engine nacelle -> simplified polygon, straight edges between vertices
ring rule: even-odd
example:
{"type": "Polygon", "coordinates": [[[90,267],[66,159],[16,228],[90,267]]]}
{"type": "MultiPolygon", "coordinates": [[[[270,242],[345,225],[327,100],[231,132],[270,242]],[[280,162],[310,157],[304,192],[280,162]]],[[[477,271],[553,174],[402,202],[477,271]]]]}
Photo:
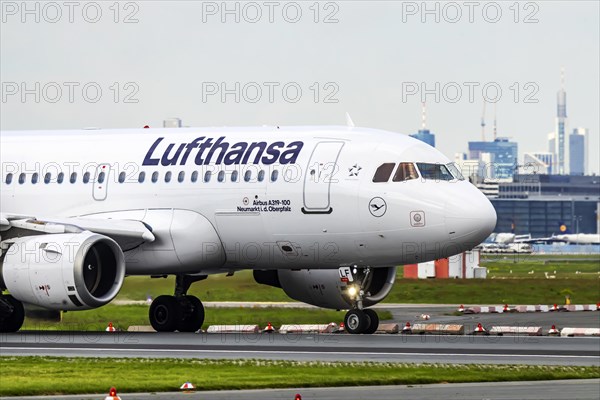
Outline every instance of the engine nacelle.
{"type": "MultiPolygon", "coordinates": [[[[282,288],[289,297],[298,301],[324,308],[335,309],[348,309],[352,307],[353,301],[350,289],[354,284],[341,281],[338,270],[274,270],[264,271],[254,270],[254,277],[257,283],[282,288]]],[[[395,281],[396,267],[373,268],[364,288],[363,306],[368,307],[381,302],[390,292],[395,281]]]]}
{"type": "Polygon", "coordinates": [[[10,240],[2,243],[10,246],[6,251],[0,266],[0,279],[13,297],[24,302],[55,310],[82,310],[100,307],[111,301],[118,293],[123,283],[125,272],[125,264],[122,250],[115,241],[108,237],[87,231],[81,233],[67,234],[54,234],[30,236],[10,240]]]}

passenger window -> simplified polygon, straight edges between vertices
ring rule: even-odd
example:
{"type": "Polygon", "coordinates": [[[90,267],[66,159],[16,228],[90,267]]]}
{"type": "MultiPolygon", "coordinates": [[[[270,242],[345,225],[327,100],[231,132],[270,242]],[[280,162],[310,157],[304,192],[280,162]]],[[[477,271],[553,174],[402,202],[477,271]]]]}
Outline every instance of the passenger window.
{"type": "Polygon", "coordinates": [[[60,172],[57,177],[57,183],[62,184],[64,180],[64,173],[62,172],[60,172]]]}
{"type": "Polygon", "coordinates": [[[19,176],[19,184],[24,184],[25,182],[26,177],[25,173],[21,173],[19,176]]]}
{"type": "Polygon", "coordinates": [[[46,173],[44,179],[44,183],[46,184],[50,183],[51,179],[51,173],[47,172],[49,173],[46,173]]]}
{"type": "Polygon", "coordinates": [[[153,171],[152,178],[152,182],[155,183],[158,181],[159,178],[159,174],[156,170],[154,173],[153,171]]]}
{"type": "Polygon", "coordinates": [[[245,173],[244,178],[245,182],[249,182],[251,180],[252,176],[252,172],[251,170],[247,170],[245,173]]]}
{"type": "Polygon", "coordinates": [[[118,182],[120,183],[124,183],[126,176],[125,172],[124,171],[119,174],[118,182]]]}
{"type": "Polygon", "coordinates": [[[145,180],[145,172],[143,171],[139,173],[138,180],[139,183],[143,183],[145,180]]]}
{"type": "Polygon", "coordinates": [[[278,177],[278,170],[273,170],[271,174],[271,182],[273,182],[277,181],[278,177]]]}
{"type": "Polygon", "coordinates": [[[430,180],[434,180],[441,181],[439,180],[448,181],[453,180],[454,178],[445,165],[440,164],[418,163],[417,162],[417,166],[420,172],[423,179],[430,180]]]}
{"type": "Polygon", "coordinates": [[[265,172],[264,170],[260,170],[258,174],[258,181],[261,182],[264,180],[265,172]]]}
{"type": "Polygon", "coordinates": [[[400,163],[393,178],[393,182],[400,182],[419,178],[415,167],[413,163],[400,163]]]}
{"type": "Polygon", "coordinates": [[[380,166],[377,169],[373,178],[373,182],[377,183],[384,182],[388,182],[391,175],[395,166],[395,163],[385,163],[380,166]]]}
{"type": "Polygon", "coordinates": [[[167,173],[166,171],[165,177],[164,179],[166,183],[169,183],[170,182],[172,177],[172,174],[169,170],[167,173]]]}
{"type": "Polygon", "coordinates": [[[191,176],[191,182],[197,182],[198,178],[198,173],[197,171],[193,171],[192,175],[191,176]]]}
{"type": "Polygon", "coordinates": [[[85,184],[89,183],[90,178],[90,174],[91,173],[87,172],[85,174],[84,172],[83,179],[83,183],[85,184]]]}
{"type": "MultiPolygon", "coordinates": [[[[98,176],[98,183],[103,184],[106,176],[105,172],[100,172],[98,176]]],[[[59,176],[59,183],[63,182],[62,181],[61,177],[62,173],[60,173],[59,176]]]]}
{"type": "Polygon", "coordinates": [[[184,171],[180,171],[178,175],[178,182],[181,183],[183,182],[185,177],[185,173],[184,171]]]}
{"type": "Polygon", "coordinates": [[[223,182],[225,179],[225,171],[220,171],[218,174],[218,180],[219,182],[223,182]]]}
{"type": "Polygon", "coordinates": [[[72,172],[74,173],[71,173],[70,178],[70,183],[73,184],[76,182],[77,177],[77,173],[76,172],[72,172]]]}
{"type": "Polygon", "coordinates": [[[237,182],[238,180],[238,176],[239,174],[237,170],[234,170],[231,175],[231,181],[233,182],[237,182]]]}
{"type": "Polygon", "coordinates": [[[204,175],[204,182],[209,182],[211,178],[212,173],[210,172],[212,171],[206,171],[204,175]]]}
{"type": "Polygon", "coordinates": [[[13,175],[12,173],[8,173],[6,176],[5,182],[8,186],[9,185],[11,184],[13,179],[13,175]]]}
{"type": "Polygon", "coordinates": [[[31,183],[33,184],[37,184],[39,179],[39,175],[37,172],[33,174],[32,177],[31,183]]]}

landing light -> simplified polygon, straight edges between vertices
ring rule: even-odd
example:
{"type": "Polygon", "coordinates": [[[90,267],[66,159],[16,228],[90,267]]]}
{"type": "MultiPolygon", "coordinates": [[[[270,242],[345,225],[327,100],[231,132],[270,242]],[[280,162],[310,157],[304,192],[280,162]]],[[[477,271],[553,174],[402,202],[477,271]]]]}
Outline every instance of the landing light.
{"type": "Polygon", "coordinates": [[[350,298],[354,298],[356,296],[357,292],[357,288],[354,286],[350,286],[347,291],[348,294],[350,298]]]}

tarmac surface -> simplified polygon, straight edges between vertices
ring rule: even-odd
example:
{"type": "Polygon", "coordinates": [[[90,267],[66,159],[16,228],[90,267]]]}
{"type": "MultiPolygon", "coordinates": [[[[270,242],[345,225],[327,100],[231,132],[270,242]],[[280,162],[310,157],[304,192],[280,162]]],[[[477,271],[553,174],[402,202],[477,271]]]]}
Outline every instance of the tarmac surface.
{"type": "MultiPolygon", "coordinates": [[[[306,388],[207,392],[185,393],[150,393],[128,394],[118,393],[123,400],[136,400],[147,399],[160,400],[177,399],[200,400],[293,400],[296,393],[301,395],[303,400],[429,400],[434,399],[457,400],[535,400],[563,398],[585,400],[597,400],[600,396],[600,379],[592,380],[578,380],[556,381],[451,384],[362,387],[306,388]]],[[[26,397],[13,397],[12,400],[45,400],[49,399],[82,400],[102,399],[105,394],[52,397],[48,396],[26,397]]]]}

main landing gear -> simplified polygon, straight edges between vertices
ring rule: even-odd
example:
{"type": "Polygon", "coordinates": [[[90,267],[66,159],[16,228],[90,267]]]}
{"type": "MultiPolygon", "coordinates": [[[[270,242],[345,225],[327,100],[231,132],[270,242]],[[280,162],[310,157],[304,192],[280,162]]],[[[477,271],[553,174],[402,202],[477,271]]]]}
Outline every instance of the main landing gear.
{"type": "Polygon", "coordinates": [[[355,268],[353,271],[353,278],[354,284],[348,287],[347,294],[347,298],[351,301],[353,309],[347,312],[344,319],[345,328],[348,333],[353,334],[372,334],[377,331],[379,324],[379,318],[377,313],[373,309],[363,309],[363,299],[365,295],[365,288],[369,287],[372,279],[371,269],[367,267],[362,269],[355,268]]]}
{"type": "Polygon", "coordinates": [[[174,296],[164,295],[159,296],[152,302],[149,312],[149,319],[152,326],[157,332],[171,332],[175,331],[184,332],[194,332],[200,329],[204,321],[205,314],[203,304],[196,296],[187,295],[187,292],[192,283],[205,279],[207,276],[176,275],[175,293],[174,296]]]}
{"type": "Polygon", "coordinates": [[[25,315],[23,303],[9,295],[2,295],[0,291],[0,332],[4,333],[13,332],[17,332],[23,325],[25,315]]]}

